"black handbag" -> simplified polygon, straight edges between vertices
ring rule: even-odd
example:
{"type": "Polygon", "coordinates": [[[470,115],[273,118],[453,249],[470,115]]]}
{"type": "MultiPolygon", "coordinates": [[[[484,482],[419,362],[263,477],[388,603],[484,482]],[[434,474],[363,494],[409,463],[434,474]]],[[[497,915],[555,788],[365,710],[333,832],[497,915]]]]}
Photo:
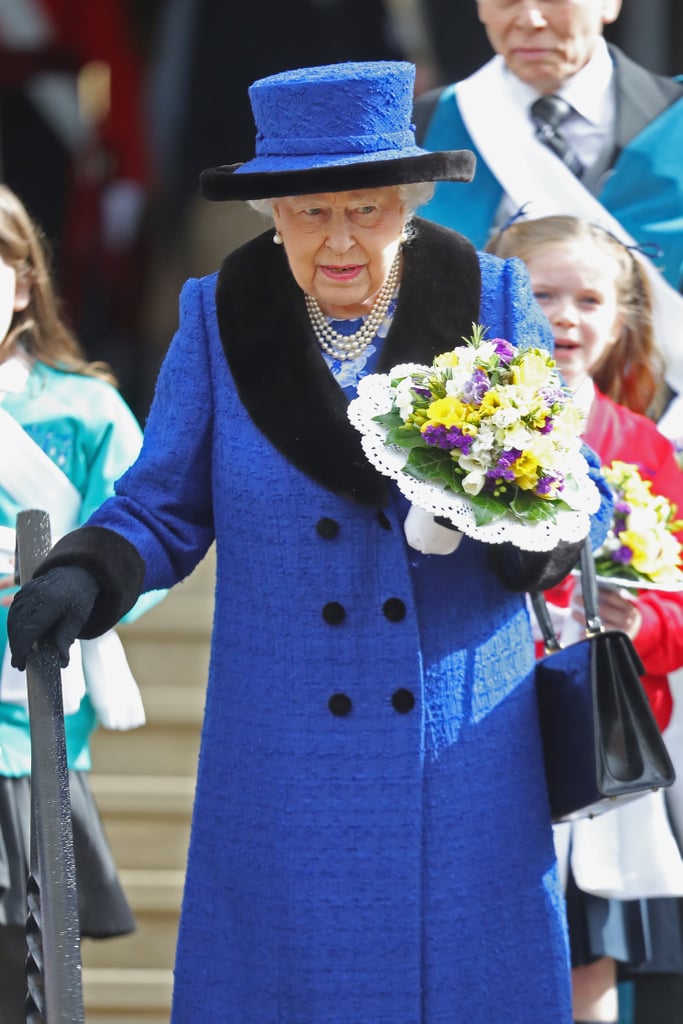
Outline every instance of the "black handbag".
{"type": "Polygon", "coordinates": [[[618,630],[605,631],[598,613],[597,581],[589,541],[582,546],[580,565],[587,626],[585,638],[562,649],[557,639],[542,592],[530,595],[544,638],[546,654],[536,665],[536,690],[552,819],[556,822],[600,814],[619,802],[633,799],[644,792],[670,786],[676,776],[640,679],[644,669],[628,635],[618,630]]]}

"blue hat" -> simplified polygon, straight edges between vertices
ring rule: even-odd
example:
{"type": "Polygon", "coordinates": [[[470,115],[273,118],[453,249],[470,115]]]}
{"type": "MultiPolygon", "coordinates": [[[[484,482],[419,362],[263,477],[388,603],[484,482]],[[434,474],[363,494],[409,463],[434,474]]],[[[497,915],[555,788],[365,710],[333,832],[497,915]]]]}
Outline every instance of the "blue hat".
{"type": "Polygon", "coordinates": [[[256,199],[431,181],[470,181],[474,173],[475,157],[468,149],[433,153],[416,145],[412,113],[415,67],[407,62],[380,61],[343,63],[288,71],[255,81],[248,91],[257,129],[255,157],[248,162],[208,169],[201,174],[202,195],[213,200],[256,199]]]}

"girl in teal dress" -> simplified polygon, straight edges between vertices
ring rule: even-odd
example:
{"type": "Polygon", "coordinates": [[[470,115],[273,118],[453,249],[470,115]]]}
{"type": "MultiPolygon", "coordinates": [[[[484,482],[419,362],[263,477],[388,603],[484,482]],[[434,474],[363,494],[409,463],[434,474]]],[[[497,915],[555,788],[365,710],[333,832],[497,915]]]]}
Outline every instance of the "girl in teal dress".
{"type": "MultiPolygon", "coordinates": [[[[142,439],[139,424],[119,394],[107,366],[86,362],[75,338],[60,317],[40,232],[15,194],[0,184],[0,473],[0,653],[3,662],[0,677],[0,1019],[3,1024],[24,1024],[26,887],[29,852],[30,731],[23,675],[11,668],[7,648],[6,618],[14,581],[13,562],[15,517],[22,507],[44,508],[50,513],[53,537],[81,522],[113,492],[113,484],[136,457],[142,439]]],[[[119,658],[126,684],[122,700],[105,679],[84,681],[88,671],[74,673],[64,695],[81,933],[94,938],[124,934],[135,929],[134,919],[116,874],[116,870],[87,779],[91,765],[89,738],[101,718],[117,728],[141,724],[145,714],[124,658],[119,658]]],[[[127,617],[132,619],[160,597],[145,598],[127,617]]],[[[107,642],[117,645],[115,634],[107,642]]]]}

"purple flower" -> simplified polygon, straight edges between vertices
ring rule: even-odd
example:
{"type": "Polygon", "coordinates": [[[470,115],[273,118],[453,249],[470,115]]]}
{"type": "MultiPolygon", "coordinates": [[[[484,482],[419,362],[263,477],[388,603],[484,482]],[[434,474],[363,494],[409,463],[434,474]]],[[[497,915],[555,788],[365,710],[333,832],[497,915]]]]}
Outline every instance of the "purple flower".
{"type": "Polygon", "coordinates": [[[555,496],[561,492],[564,482],[564,474],[547,471],[539,479],[534,492],[540,496],[555,496]]]}
{"type": "Polygon", "coordinates": [[[521,450],[510,449],[501,453],[496,464],[487,470],[486,477],[492,480],[500,480],[513,481],[515,477],[512,467],[513,463],[518,459],[521,453],[521,450]]]}
{"type": "Polygon", "coordinates": [[[554,426],[554,420],[552,416],[548,415],[545,420],[543,427],[540,429],[540,433],[543,435],[549,434],[553,430],[554,426]]]}
{"type": "Polygon", "coordinates": [[[440,424],[427,426],[422,433],[423,438],[427,445],[441,448],[445,450],[451,450],[458,449],[468,455],[473,441],[472,437],[466,435],[457,427],[447,427],[440,424]]]}
{"type": "Polygon", "coordinates": [[[505,339],[499,338],[495,338],[490,340],[495,348],[495,352],[503,362],[508,363],[513,359],[516,354],[516,349],[510,342],[505,339]]]}
{"type": "Polygon", "coordinates": [[[624,520],[631,512],[631,507],[629,503],[622,499],[616,499],[614,503],[614,512],[615,516],[618,516],[624,520]]]}
{"type": "Polygon", "coordinates": [[[490,389],[490,382],[488,376],[484,371],[477,369],[469,380],[465,384],[462,391],[464,401],[470,404],[477,405],[481,404],[483,397],[490,389]]]}
{"type": "Polygon", "coordinates": [[[632,560],[633,556],[633,551],[628,547],[623,545],[612,553],[612,558],[614,562],[625,565],[629,564],[632,560]]]}
{"type": "Polygon", "coordinates": [[[539,389],[539,393],[547,404],[551,409],[556,406],[561,406],[565,404],[567,396],[566,390],[560,387],[545,386],[539,389]]]}
{"type": "Polygon", "coordinates": [[[429,388],[422,387],[418,386],[413,386],[413,391],[415,394],[428,399],[433,398],[432,393],[429,388]]]}

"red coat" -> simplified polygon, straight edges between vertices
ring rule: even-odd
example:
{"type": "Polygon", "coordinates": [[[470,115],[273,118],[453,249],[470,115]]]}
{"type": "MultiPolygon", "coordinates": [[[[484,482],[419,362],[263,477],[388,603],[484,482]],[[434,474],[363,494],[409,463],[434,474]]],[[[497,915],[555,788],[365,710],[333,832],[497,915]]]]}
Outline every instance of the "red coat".
{"type": "MultiPolygon", "coordinates": [[[[616,403],[596,390],[596,394],[583,435],[585,441],[600,457],[604,465],[619,460],[637,465],[642,476],[651,481],[653,491],[675,503],[683,516],[683,473],[678,465],[671,442],[660,433],[652,421],[616,403]]],[[[669,722],[672,706],[667,674],[683,665],[683,595],[653,591],[641,591],[638,596],[638,608],[642,617],[642,625],[634,641],[635,647],[643,662],[646,672],[643,682],[659,726],[663,730],[669,722]]],[[[573,580],[569,579],[547,595],[556,604],[566,606],[569,602],[573,580]]]]}

